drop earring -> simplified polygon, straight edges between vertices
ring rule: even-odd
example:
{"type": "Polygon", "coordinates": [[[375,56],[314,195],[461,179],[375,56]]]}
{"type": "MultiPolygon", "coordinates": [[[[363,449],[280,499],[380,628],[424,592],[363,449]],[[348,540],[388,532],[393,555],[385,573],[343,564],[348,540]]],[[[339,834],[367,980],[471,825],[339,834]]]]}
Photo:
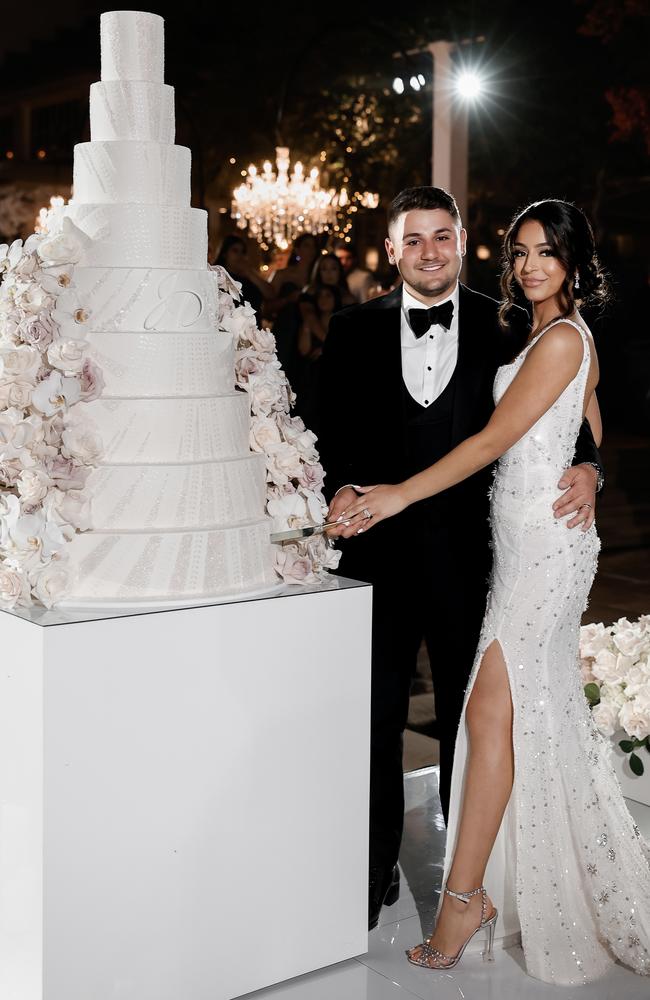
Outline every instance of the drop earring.
{"type": "Polygon", "coordinates": [[[579,275],[577,271],[575,275],[574,286],[574,290],[578,291],[580,287],[579,275]]]}

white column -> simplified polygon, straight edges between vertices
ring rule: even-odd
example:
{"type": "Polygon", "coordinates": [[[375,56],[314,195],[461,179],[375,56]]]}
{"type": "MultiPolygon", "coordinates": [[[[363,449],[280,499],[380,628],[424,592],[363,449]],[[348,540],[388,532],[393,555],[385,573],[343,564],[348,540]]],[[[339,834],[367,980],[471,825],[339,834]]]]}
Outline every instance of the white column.
{"type": "Polygon", "coordinates": [[[432,184],[445,189],[454,195],[463,221],[466,222],[468,174],[468,114],[466,102],[460,100],[454,95],[452,53],[455,44],[447,41],[436,41],[427,47],[433,58],[433,115],[432,184]]]}

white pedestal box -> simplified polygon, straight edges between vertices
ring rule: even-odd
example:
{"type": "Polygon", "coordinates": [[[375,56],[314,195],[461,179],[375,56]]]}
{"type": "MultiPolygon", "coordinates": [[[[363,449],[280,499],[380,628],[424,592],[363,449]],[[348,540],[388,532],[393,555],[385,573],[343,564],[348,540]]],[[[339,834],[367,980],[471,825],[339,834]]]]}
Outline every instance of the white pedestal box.
{"type": "Polygon", "coordinates": [[[150,613],[82,614],[48,612],[0,615],[0,994],[3,1000],[226,1000],[362,953],[367,949],[367,875],[371,587],[333,578],[330,586],[308,590],[287,587],[272,597],[150,613]]]}
{"type": "Polygon", "coordinates": [[[650,806],[650,756],[644,747],[640,748],[635,751],[642,761],[644,766],[644,773],[640,776],[635,775],[630,768],[629,759],[629,754],[624,753],[619,746],[620,741],[630,739],[629,735],[622,728],[612,738],[613,750],[612,759],[622,791],[625,797],[634,801],[650,806]]]}

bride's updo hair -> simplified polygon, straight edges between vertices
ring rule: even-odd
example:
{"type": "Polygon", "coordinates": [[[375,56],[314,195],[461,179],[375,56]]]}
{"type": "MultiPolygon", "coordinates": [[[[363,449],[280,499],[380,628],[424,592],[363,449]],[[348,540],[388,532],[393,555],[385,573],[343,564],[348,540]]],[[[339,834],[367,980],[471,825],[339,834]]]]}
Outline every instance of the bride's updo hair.
{"type": "Polygon", "coordinates": [[[521,304],[524,297],[514,275],[514,245],[523,224],[528,221],[538,221],[544,230],[546,240],[567,273],[560,290],[560,317],[569,317],[578,304],[582,306],[603,305],[607,298],[607,289],[605,277],[596,254],[593,230],[584,213],[571,203],[555,199],[548,199],[533,203],[515,216],[505,236],[503,249],[504,267],[501,279],[502,302],[499,312],[500,324],[507,329],[509,325],[509,316],[514,305],[521,304]],[[579,288],[575,288],[576,273],[579,279],[579,288]]]}

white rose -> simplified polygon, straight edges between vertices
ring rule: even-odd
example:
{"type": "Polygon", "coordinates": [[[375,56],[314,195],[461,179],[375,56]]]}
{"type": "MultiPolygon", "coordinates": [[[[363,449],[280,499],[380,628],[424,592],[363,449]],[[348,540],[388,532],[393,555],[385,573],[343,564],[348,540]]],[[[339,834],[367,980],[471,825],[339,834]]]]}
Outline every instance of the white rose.
{"type": "Polygon", "coordinates": [[[83,340],[58,340],[51,344],[47,352],[47,358],[52,367],[59,369],[66,374],[78,374],[82,371],[86,359],[85,354],[89,344],[83,340]]]}
{"type": "Polygon", "coordinates": [[[42,351],[51,343],[54,333],[54,325],[48,313],[42,312],[38,314],[29,316],[20,322],[18,329],[18,334],[25,343],[42,351]]]}
{"type": "Polygon", "coordinates": [[[0,562],[0,607],[10,610],[17,606],[28,606],[30,592],[29,583],[25,574],[22,570],[5,562],[0,562]]]}
{"type": "Polygon", "coordinates": [[[17,459],[26,467],[34,466],[34,461],[29,449],[41,438],[42,430],[40,418],[34,415],[25,417],[21,409],[13,407],[0,412],[0,463],[4,463],[13,459],[17,459]]]}
{"type": "Polygon", "coordinates": [[[75,459],[85,465],[96,465],[103,454],[103,447],[101,439],[93,430],[81,423],[67,425],[62,435],[62,453],[66,458],[75,459]]]}
{"type": "Polygon", "coordinates": [[[259,374],[264,369],[264,364],[254,351],[247,349],[236,351],[235,360],[235,372],[239,383],[247,384],[251,375],[259,374]]]}
{"type": "Polygon", "coordinates": [[[302,584],[317,583],[318,579],[312,570],[311,564],[308,558],[300,554],[297,547],[293,545],[282,545],[276,546],[275,563],[275,569],[286,584],[302,584]]]}
{"type": "Polygon", "coordinates": [[[60,231],[47,238],[38,245],[38,255],[45,264],[78,263],[81,259],[85,248],[90,241],[86,234],[75,225],[66,215],[62,220],[60,231]]]}
{"type": "Polygon", "coordinates": [[[59,371],[53,371],[39,383],[32,393],[32,405],[47,417],[52,416],[56,411],[73,405],[80,400],[81,387],[79,378],[64,376],[59,371]]]}
{"type": "Polygon", "coordinates": [[[36,468],[31,469],[26,469],[21,472],[16,484],[19,495],[25,505],[36,505],[47,497],[48,490],[52,486],[52,482],[45,472],[36,468]]]}
{"type": "Polygon", "coordinates": [[[642,652],[647,644],[647,638],[644,628],[636,624],[629,623],[626,619],[622,619],[620,629],[618,623],[614,630],[613,643],[624,655],[635,658],[642,652]]]}
{"type": "Polygon", "coordinates": [[[51,297],[48,293],[41,285],[34,281],[18,284],[15,297],[15,301],[24,313],[35,315],[47,310],[52,306],[53,302],[51,297]]]}
{"type": "Polygon", "coordinates": [[[42,363],[41,353],[29,344],[22,344],[16,347],[0,349],[0,376],[4,379],[18,379],[22,381],[32,381],[36,376],[42,363]]]}
{"type": "Polygon", "coordinates": [[[611,643],[611,636],[610,629],[602,623],[593,623],[582,627],[580,630],[580,654],[582,658],[594,657],[603,649],[608,649],[611,643]]]}
{"type": "Polygon", "coordinates": [[[591,670],[592,662],[591,658],[582,658],[580,661],[580,665],[581,677],[583,685],[594,682],[595,678],[591,670]]]}
{"type": "Polygon", "coordinates": [[[601,649],[594,659],[592,667],[592,672],[599,681],[607,683],[616,683],[624,679],[626,672],[633,662],[630,657],[626,657],[621,654],[613,653],[606,649],[601,649]]]}
{"type": "Polygon", "coordinates": [[[627,702],[628,698],[621,683],[615,684],[603,684],[600,689],[600,700],[614,706],[619,710],[627,702]]]}
{"type": "Polygon", "coordinates": [[[285,416],[280,421],[281,431],[286,440],[297,448],[307,463],[314,464],[318,462],[318,454],[315,447],[316,435],[312,432],[307,430],[301,418],[285,416]]]}
{"type": "Polygon", "coordinates": [[[285,397],[281,380],[274,372],[270,372],[265,368],[262,372],[250,375],[248,386],[251,402],[251,410],[256,414],[270,415],[275,410],[282,409],[285,397]]]}
{"type": "Polygon", "coordinates": [[[263,454],[272,445],[281,443],[281,436],[276,421],[272,418],[261,416],[253,416],[251,419],[250,432],[250,446],[252,450],[263,454]]]}
{"type": "Polygon", "coordinates": [[[284,441],[276,444],[270,444],[265,452],[267,471],[271,481],[277,485],[282,485],[299,476],[301,471],[300,453],[291,445],[284,441]]]}
{"type": "Polygon", "coordinates": [[[30,406],[33,387],[33,383],[14,380],[10,381],[0,380],[0,409],[4,409],[14,407],[22,410],[26,410],[30,406]]]}
{"type": "Polygon", "coordinates": [[[262,354],[271,356],[275,354],[276,343],[274,335],[268,330],[259,328],[256,326],[249,331],[249,339],[254,349],[262,354]]]}
{"type": "Polygon", "coordinates": [[[302,466],[299,481],[301,485],[310,490],[315,491],[320,491],[324,483],[324,471],[322,466],[318,463],[311,463],[305,462],[302,466]]]}
{"type": "Polygon", "coordinates": [[[630,736],[642,740],[646,738],[650,733],[650,706],[645,702],[639,699],[635,698],[626,703],[620,710],[620,724],[630,736]]]}
{"type": "Polygon", "coordinates": [[[0,488],[13,488],[15,485],[22,469],[22,465],[19,460],[14,459],[13,461],[0,462],[0,488]]]}
{"type": "Polygon", "coordinates": [[[308,539],[300,545],[304,553],[309,559],[311,563],[313,571],[321,575],[324,570],[332,570],[336,569],[343,553],[331,545],[329,539],[320,532],[308,539]]]}
{"type": "Polygon", "coordinates": [[[47,608],[51,607],[65,596],[69,589],[72,581],[72,573],[67,561],[63,559],[54,559],[41,569],[30,572],[34,597],[47,608]]]}
{"type": "Polygon", "coordinates": [[[618,706],[601,701],[601,703],[595,706],[592,711],[593,719],[597,727],[604,736],[612,736],[620,727],[618,706]]]}

